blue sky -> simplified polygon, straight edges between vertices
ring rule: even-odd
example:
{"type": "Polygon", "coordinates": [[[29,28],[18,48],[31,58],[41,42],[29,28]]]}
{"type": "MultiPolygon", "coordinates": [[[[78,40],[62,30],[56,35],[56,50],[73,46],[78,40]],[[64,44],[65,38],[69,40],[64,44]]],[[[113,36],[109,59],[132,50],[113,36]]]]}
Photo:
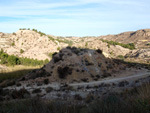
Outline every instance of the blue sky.
{"type": "Polygon", "coordinates": [[[0,0],[0,32],[9,32],[7,33],[16,32],[20,28],[34,28],[46,33],[58,36],[97,36],[111,34],[115,34],[120,33],[126,31],[134,31],[140,29],[150,28],[150,6],[149,8],[150,0],[0,0]]]}

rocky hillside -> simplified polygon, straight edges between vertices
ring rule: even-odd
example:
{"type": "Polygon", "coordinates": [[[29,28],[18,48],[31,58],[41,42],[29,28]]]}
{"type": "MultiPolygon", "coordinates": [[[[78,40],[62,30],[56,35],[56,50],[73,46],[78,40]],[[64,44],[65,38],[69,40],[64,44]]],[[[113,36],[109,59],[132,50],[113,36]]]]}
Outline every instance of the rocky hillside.
{"type": "Polygon", "coordinates": [[[124,56],[125,55],[131,51],[130,49],[122,47],[118,45],[109,45],[108,43],[104,42],[99,38],[95,37],[89,37],[85,38],[80,38],[80,40],[78,42],[74,43],[75,48],[76,47],[83,48],[95,49],[94,50],[98,49],[102,50],[104,55],[106,56],[104,57],[116,57],[120,55],[124,56]]]}
{"type": "Polygon", "coordinates": [[[51,52],[56,52],[60,49],[58,48],[62,48],[68,45],[68,44],[61,42],[57,42],[59,41],[55,40],[55,37],[50,36],[46,35],[42,35],[38,32],[30,30],[20,30],[15,33],[9,34],[10,35],[2,33],[1,32],[0,44],[4,43],[0,48],[2,48],[6,53],[11,54],[18,55],[16,56],[22,57],[26,57],[40,60],[49,59],[51,58],[47,55],[51,52]]]}
{"type": "Polygon", "coordinates": [[[135,44],[137,48],[149,48],[150,46],[150,29],[144,29],[140,30],[131,32],[126,32],[115,35],[100,36],[99,38],[106,40],[110,40],[123,43],[133,43],[135,44]]]}
{"type": "Polygon", "coordinates": [[[39,83],[40,82],[44,82],[42,81],[46,78],[51,82],[55,82],[57,81],[62,82],[60,81],[74,82],[79,81],[77,82],[85,81],[83,82],[89,81],[98,80],[102,78],[109,77],[110,77],[112,72],[115,72],[125,68],[123,64],[122,65],[115,61],[107,58],[103,55],[101,50],[81,49],[73,47],[69,47],[62,49],[59,53],[55,53],[53,56],[52,60],[49,63],[39,70],[34,70],[23,78],[23,80],[33,80],[39,83]]]}
{"type": "Polygon", "coordinates": [[[133,61],[142,62],[146,63],[150,63],[150,49],[140,49],[132,51],[125,55],[125,58],[130,59],[133,61]]]}
{"type": "MultiPolygon", "coordinates": [[[[47,35],[34,29],[32,30],[21,29],[15,33],[0,33],[0,49],[2,49],[7,53],[11,55],[13,54],[18,56],[20,57],[24,57],[36,59],[40,60],[51,59],[52,55],[54,52],[58,52],[59,50],[68,46],[80,48],[85,48],[92,49],[97,50],[95,49],[100,49],[102,50],[105,57],[111,57],[116,58],[119,56],[124,56],[129,55],[127,56],[132,56],[131,53],[137,51],[137,53],[141,51],[140,49],[142,48],[146,49],[150,48],[150,29],[146,29],[140,30],[133,32],[126,32],[116,35],[111,35],[96,37],[59,37],[47,35]],[[135,50],[130,49],[128,46],[130,46],[134,49],[134,44],[136,48],[135,50]],[[135,43],[130,45],[129,43],[135,43]],[[109,41],[114,41],[112,42],[107,42],[109,41]],[[119,42],[118,44],[116,43],[119,42]]],[[[143,53],[146,54],[148,53],[143,53]]]]}
{"type": "Polygon", "coordinates": [[[12,54],[20,57],[24,57],[36,59],[40,60],[51,59],[51,55],[55,52],[58,52],[59,50],[68,46],[73,46],[81,48],[97,49],[101,49],[106,57],[115,57],[119,55],[123,55],[123,56],[130,52],[130,50],[117,45],[118,46],[113,45],[109,45],[106,43],[101,41],[101,39],[96,37],[81,38],[79,37],[58,37],[47,35],[36,30],[28,30],[22,29],[14,33],[8,34],[4,33],[0,33],[0,49],[2,49],[7,53],[11,55],[13,55],[12,54]]]}

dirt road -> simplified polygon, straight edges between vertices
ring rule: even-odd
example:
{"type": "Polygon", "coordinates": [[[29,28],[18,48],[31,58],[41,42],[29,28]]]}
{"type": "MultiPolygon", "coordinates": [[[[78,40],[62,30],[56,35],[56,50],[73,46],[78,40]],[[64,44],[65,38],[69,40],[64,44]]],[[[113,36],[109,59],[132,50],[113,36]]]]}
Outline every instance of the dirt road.
{"type": "Polygon", "coordinates": [[[122,77],[116,78],[112,78],[111,80],[111,78],[99,81],[95,81],[86,83],[78,83],[68,84],[71,86],[80,86],[93,85],[104,83],[109,83],[118,82],[126,80],[133,80],[145,77],[150,76],[150,72],[147,72],[143,73],[138,73],[131,76],[122,77]]]}

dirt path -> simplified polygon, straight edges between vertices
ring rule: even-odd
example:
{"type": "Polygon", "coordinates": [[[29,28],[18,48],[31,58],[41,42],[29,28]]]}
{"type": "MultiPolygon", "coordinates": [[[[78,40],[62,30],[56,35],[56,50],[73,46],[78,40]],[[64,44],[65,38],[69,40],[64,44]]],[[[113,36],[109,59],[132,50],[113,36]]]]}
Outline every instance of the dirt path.
{"type": "MultiPolygon", "coordinates": [[[[85,83],[72,83],[67,85],[74,87],[83,86],[92,85],[90,86],[94,85],[97,85],[103,83],[112,83],[119,82],[127,80],[127,81],[131,80],[130,81],[134,80],[138,80],[139,78],[143,78],[149,76],[150,76],[150,71],[146,71],[148,72],[143,72],[128,76],[115,78],[109,78],[98,81],[89,82],[85,83]]],[[[48,87],[51,87],[55,89],[59,89],[61,85],[59,84],[61,83],[53,83],[51,84],[39,86],[36,85],[38,84],[32,85],[27,87],[26,84],[22,84],[22,86],[18,87],[14,86],[10,86],[5,89],[16,89],[18,90],[24,87],[25,89],[30,90],[40,88],[40,89],[44,89],[48,87]]]]}
{"type": "Polygon", "coordinates": [[[126,80],[133,80],[145,77],[150,76],[150,72],[147,72],[143,73],[138,73],[131,76],[122,77],[110,79],[103,80],[99,81],[95,81],[86,83],[78,83],[68,84],[71,86],[80,86],[93,85],[104,83],[109,83],[118,82],[126,80]]]}

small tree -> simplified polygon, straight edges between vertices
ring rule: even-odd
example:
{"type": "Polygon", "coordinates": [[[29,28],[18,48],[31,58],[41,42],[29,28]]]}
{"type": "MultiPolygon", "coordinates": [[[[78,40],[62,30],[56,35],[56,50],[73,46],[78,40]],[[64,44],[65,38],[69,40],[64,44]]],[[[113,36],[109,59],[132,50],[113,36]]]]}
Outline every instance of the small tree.
{"type": "Polygon", "coordinates": [[[20,49],[20,50],[21,55],[24,51],[25,50],[20,49]]]}
{"type": "Polygon", "coordinates": [[[7,60],[9,65],[13,65],[13,66],[17,64],[19,59],[15,56],[13,55],[10,56],[9,55],[7,60]]]}
{"type": "Polygon", "coordinates": [[[57,47],[58,52],[60,49],[60,47],[57,47]]]}

